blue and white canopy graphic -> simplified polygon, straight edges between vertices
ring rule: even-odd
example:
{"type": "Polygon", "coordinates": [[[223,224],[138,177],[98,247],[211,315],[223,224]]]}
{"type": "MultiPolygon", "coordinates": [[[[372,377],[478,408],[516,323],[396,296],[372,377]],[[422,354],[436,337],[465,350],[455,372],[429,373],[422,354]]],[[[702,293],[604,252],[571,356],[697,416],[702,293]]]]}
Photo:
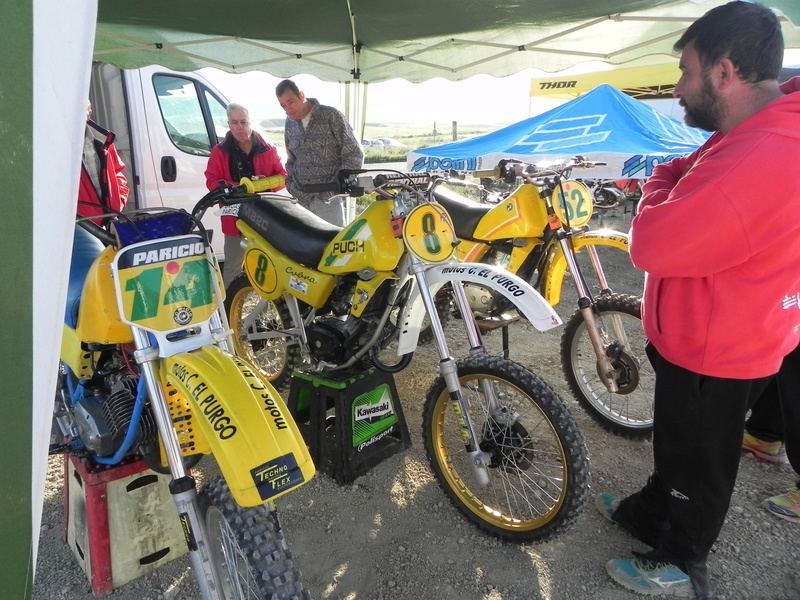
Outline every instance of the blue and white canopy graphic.
{"type": "Polygon", "coordinates": [[[407,157],[408,169],[417,172],[455,170],[467,171],[491,170],[503,159],[515,159],[531,163],[566,161],[577,154],[588,160],[606,162],[605,166],[591,169],[591,178],[610,179],[647,178],[654,166],[677,156],[692,152],[708,138],[708,133],[690,127],[607,85],[603,84],[583,95],[559,107],[488,134],[465,140],[413,151],[407,157]]]}

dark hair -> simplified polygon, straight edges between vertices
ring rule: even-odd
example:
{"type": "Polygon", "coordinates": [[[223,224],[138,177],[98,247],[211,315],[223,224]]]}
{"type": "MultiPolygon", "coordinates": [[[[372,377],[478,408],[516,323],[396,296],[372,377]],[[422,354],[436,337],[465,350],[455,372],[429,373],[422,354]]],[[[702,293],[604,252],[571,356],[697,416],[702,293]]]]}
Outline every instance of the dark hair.
{"type": "Polygon", "coordinates": [[[778,79],[782,67],[784,48],[783,38],[778,17],[768,8],[760,4],[736,0],[712,9],[694,22],[674,45],[675,50],[682,51],[688,43],[693,42],[701,64],[706,71],[722,59],[727,58],[734,64],[741,79],[750,83],[755,83],[765,80],[778,79]]]}
{"type": "Polygon", "coordinates": [[[292,80],[288,79],[283,79],[276,87],[276,96],[279,97],[283,95],[288,91],[292,92],[299,97],[300,91],[298,87],[292,80]]]}

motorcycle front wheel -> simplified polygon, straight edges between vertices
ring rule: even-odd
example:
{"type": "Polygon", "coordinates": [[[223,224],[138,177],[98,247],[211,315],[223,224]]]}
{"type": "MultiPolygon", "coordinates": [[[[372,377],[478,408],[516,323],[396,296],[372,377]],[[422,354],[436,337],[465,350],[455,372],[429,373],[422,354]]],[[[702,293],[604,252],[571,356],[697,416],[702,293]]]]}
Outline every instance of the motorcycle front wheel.
{"type": "Polygon", "coordinates": [[[296,340],[290,337],[263,337],[267,332],[289,329],[292,322],[288,308],[284,300],[280,299],[273,301],[263,298],[252,286],[243,272],[233,280],[226,291],[225,308],[233,334],[235,353],[259,368],[269,382],[279,390],[287,385],[295,368],[301,361],[300,350],[296,340]],[[251,316],[254,311],[258,311],[249,326],[245,326],[245,319],[251,316]]]}
{"type": "Polygon", "coordinates": [[[476,480],[447,387],[441,375],[427,392],[423,415],[423,438],[430,465],[440,485],[455,506],[474,524],[495,536],[515,542],[544,541],[564,532],[576,519],[587,500],[589,479],[589,462],[583,438],[565,403],[548,384],[518,363],[497,356],[462,359],[457,364],[461,389],[469,404],[470,417],[479,437],[479,447],[490,457],[488,486],[476,480]],[[498,404],[491,408],[486,392],[488,388],[498,400],[498,404]]]}
{"type": "Polygon", "coordinates": [[[268,509],[265,505],[245,509],[235,502],[227,485],[221,475],[210,479],[200,491],[199,498],[208,536],[209,557],[219,577],[221,588],[221,597],[227,600],[260,600],[264,599],[287,600],[310,600],[310,595],[300,581],[301,573],[293,568],[292,554],[287,546],[275,512],[268,509]]]}
{"type": "Polygon", "coordinates": [[[609,391],[600,376],[597,358],[587,332],[586,324],[580,311],[576,311],[570,318],[564,329],[561,340],[561,358],[563,370],[570,389],[580,404],[594,420],[607,430],[631,439],[644,438],[651,434],[653,425],[653,409],[655,374],[645,352],[646,340],[641,321],[641,300],[636,296],[621,294],[596,296],[594,315],[602,343],[611,363],[618,389],[616,393],[609,391]]]}

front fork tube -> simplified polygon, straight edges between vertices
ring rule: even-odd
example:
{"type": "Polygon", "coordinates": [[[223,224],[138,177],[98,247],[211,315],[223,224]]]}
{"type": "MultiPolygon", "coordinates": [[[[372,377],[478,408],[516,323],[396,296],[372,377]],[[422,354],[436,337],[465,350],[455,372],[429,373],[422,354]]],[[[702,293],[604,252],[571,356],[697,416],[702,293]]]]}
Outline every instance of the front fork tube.
{"type": "Polygon", "coordinates": [[[588,336],[596,357],[598,366],[598,372],[607,390],[612,393],[618,392],[618,388],[614,374],[614,369],[611,359],[606,353],[595,318],[594,305],[584,278],[576,261],[571,238],[562,233],[559,237],[559,243],[566,260],[578,293],[578,305],[585,324],[588,336]]]}
{"type": "Polygon", "coordinates": [[[606,278],[601,264],[599,258],[596,247],[592,245],[588,245],[586,248],[599,283],[601,293],[610,293],[611,291],[606,278]]]}
{"type": "MultiPolygon", "coordinates": [[[[435,342],[440,355],[440,372],[446,384],[465,448],[469,457],[475,479],[479,486],[486,486],[489,482],[488,468],[490,456],[479,448],[474,424],[470,417],[470,406],[469,401],[462,392],[457,370],[457,363],[451,355],[440,319],[425,276],[425,265],[416,259],[411,268],[416,280],[420,294],[430,319],[435,342]]],[[[466,301],[466,297],[459,281],[452,281],[457,303],[459,303],[463,321],[472,321],[475,330],[474,335],[470,334],[470,327],[466,326],[472,349],[479,347],[480,336],[466,301]],[[478,346],[472,343],[477,340],[478,346]]]]}
{"type": "Polygon", "coordinates": [[[205,527],[200,517],[197,492],[194,479],[186,473],[181,450],[169,410],[165,394],[155,370],[158,359],[158,349],[150,345],[146,332],[132,327],[136,350],[135,357],[140,366],[141,376],[145,378],[150,404],[172,477],[169,487],[178,510],[192,563],[202,598],[206,600],[221,600],[221,588],[209,557],[205,527]]]}

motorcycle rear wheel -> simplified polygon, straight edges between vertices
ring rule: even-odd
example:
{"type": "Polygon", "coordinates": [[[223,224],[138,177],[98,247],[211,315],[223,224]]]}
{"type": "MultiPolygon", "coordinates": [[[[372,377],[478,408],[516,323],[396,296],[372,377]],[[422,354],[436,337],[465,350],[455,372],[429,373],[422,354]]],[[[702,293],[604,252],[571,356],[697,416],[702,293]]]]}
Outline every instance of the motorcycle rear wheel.
{"type": "Polygon", "coordinates": [[[444,379],[440,375],[428,391],[423,414],[423,438],[430,465],[440,485],[455,506],[472,522],[482,529],[500,538],[516,542],[543,541],[562,533],[571,526],[587,501],[589,478],[589,460],[582,435],[564,402],[548,384],[518,363],[495,356],[463,359],[458,362],[458,373],[463,393],[469,401],[472,420],[480,437],[480,447],[491,456],[488,486],[482,486],[474,479],[472,467],[444,379]],[[514,415],[509,420],[492,417],[481,385],[485,381],[494,386],[503,408],[497,416],[514,415]]]}
{"type": "Polygon", "coordinates": [[[651,434],[653,425],[653,404],[655,381],[655,374],[645,352],[646,339],[641,322],[641,300],[636,296],[621,294],[612,294],[595,297],[595,317],[603,345],[613,355],[612,364],[617,374],[618,393],[612,393],[605,386],[598,372],[597,359],[590,341],[582,314],[578,310],[571,316],[564,329],[561,340],[561,361],[567,383],[578,401],[594,420],[607,430],[631,439],[646,438],[651,434]],[[621,325],[628,344],[623,344],[614,333],[615,320],[621,325]]]}
{"type": "Polygon", "coordinates": [[[257,600],[265,599],[288,600],[310,600],[310,595],[300,581],[301,573],[293,568],[292,554],[287,546],[275,512],[264,505],[245,509],[235,502],[227,485],[221,475],[210,479],[202,488],[199,497],[208,535],[209,556],[219,576],[221,587],[221,596],[226,600],[257,600]]]}
{"type": "Polygon", "coordinates": [[[244,358],[260,369],[263,375],[278,389],[284,388],[290,381],[294,369],[301,361],[300,349],[296,341],[290,337],[277,337],[264,340],[254,339],[259,333],[289,329],[292,322],[288,307],[283,299],[272,301],[264,299],[252,286],[243,272],[231,282],[226,292],[225,308],[233,333],[235,354],[244,358]],[[261,311],[251,326],[245,330],[244,319],[257,309],[261,311]]]}

